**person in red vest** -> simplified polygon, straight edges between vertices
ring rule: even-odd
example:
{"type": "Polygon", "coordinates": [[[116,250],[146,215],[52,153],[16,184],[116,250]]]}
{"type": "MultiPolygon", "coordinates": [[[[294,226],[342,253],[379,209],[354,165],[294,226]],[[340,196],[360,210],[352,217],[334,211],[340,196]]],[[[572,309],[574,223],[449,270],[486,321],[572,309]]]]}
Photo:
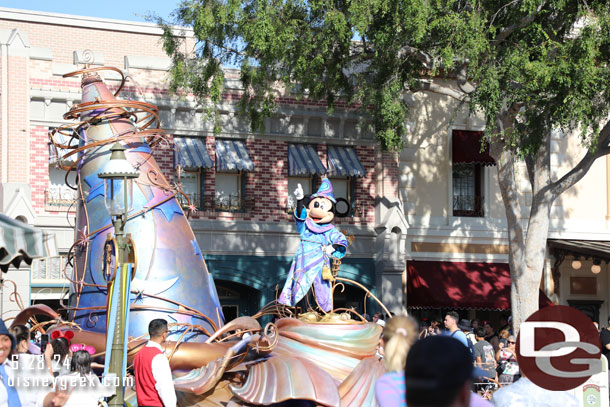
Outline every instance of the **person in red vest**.
{"type": "Polygon", "coordinates": [[[139,407],[176,407],[177,401],[176,393],[173,383],[169,362],[161,346],[166,340],[169,334],[167,321],[160,319],[154,319],[149,324],[148,331],[151,338],[146,345],[137,354],[134,360],[134,367],[137,402],[139,407]]]}

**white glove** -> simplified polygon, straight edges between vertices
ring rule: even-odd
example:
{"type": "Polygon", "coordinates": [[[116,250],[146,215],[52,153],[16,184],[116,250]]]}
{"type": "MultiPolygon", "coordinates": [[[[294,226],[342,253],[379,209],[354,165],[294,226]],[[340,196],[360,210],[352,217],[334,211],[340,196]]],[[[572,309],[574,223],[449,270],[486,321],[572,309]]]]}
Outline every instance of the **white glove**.
{"type": "Polygon", "coordinates": [[[294,195],[297,200],[300,200],[304,198],[304,193],[301,185],[300,182],[294,192],[294,195]]]}
{"type": "Polygon", "coordinates": [[[326,246],[324,250],[325,251],[327,255],[331,255],[335,250],[335,248],[331,245],[327,246],[326,246]]]}

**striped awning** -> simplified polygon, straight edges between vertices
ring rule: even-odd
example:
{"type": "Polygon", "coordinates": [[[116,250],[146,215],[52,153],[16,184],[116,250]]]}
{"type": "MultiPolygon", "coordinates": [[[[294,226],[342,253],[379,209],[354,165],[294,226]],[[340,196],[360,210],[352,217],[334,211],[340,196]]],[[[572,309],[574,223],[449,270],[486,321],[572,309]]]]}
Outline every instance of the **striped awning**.
{"type": "Polygon", "coordinates": [[[347,176],[364,177],[367,173],[358,158],[355,151],[352,147],[328,146],[328,158],[327,160],[328,164],[329,176],[347,176]]]}
{"type": "Polygon", "coordinates": [[[301,144],[294,144],[289,146],[289,152],[288,156],[289,160],[289,176],[310,175],[316,174],[321,175],[326,174],[327,170],[322,163],[313,145],[301,144]]]}
{"type": "MultiPolygon", "coordinates": [[[[69,157],[65,159],[62,159],[65,155],[74,150],[72,149],[66,149],[58,148],[56,149],[53,143],[49,142],[49,163],[53,164],[57,163],[61,158],[64,164],[72,164],[78,158],[78,154],[74,154],[69,157]]],[[[78,146],[78,139],[74,139],[59,132],[56,132],[53,136],[55,143],[65,145],[78,146]]]]}
{"type": "Polygon", "coordinates": [[[3,214],[0,214],[0,270],[6,272],[11,265],[18,269],[22,261],[29,265],[32,263],[32,259],[36,258],[58,256],[54,234],[37,228],[11,218],[3,214]]]}
{"type": "Polygon", "coordinates": [[[215,144],[216,146],[216,170],[221,171],[230,171],[234,170],[253,171],[254,169],[254,165],[250,158],[243,140],[229,140],[217,139],[215,144]]]}
{"type": "Polygon", "coordinates": [[[207,169],[212,168],[214,164],[207,151],[205,139],[201,138],[187,137],[175,137],[174,141],[176,148],[174,160],[174,165],[176,168],[179,164],[182,168],[200,168],[207,169]]]}

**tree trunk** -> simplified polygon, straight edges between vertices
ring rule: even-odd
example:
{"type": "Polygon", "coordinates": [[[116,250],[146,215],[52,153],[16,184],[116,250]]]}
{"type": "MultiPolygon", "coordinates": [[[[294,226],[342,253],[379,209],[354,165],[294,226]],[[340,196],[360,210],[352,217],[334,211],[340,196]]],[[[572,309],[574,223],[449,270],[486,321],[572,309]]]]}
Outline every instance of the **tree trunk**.
{"type": "MultiPolygon", "coordinates": [[[[505,208],[508,230],[509,252],[509,263],[511,279],[511,309],[513,321],[513,330],[517,335],[521,323],[539,308],[539,289],[543,270],[550,219],[550,210],[555,197],[549,192],[550,178],[550,130],[535,157],[527,162],[530,183],[532,188],[532,197],[526,231],[523,230],[521,208],[519,201],[520,194],[516,171],[517,157],[511,150],[507,149],[501,138],[493,141],[490,146],[490,154],[496,159],[499,184],[505,208]]],[[[498,121],[498,130],[501,135],[511,127],[514,116],[507,111],[498,121]]]]}
{"type": "MultiPolygon", "coordinates": [[[[539,292],[543,271],[550,218],[551,203],[545,202],[537,202],[533,201],[530,210],[531,211],[526,234],[524,255],[521,264],[511,264],[511,308],[513,319],[513,327],[515,334],[518,333],[520,324],[524,321],[533,313],[539,309],[539,292]]],[[[509,237],[510,239],[511,228],[509,228],[509,237]]]]}

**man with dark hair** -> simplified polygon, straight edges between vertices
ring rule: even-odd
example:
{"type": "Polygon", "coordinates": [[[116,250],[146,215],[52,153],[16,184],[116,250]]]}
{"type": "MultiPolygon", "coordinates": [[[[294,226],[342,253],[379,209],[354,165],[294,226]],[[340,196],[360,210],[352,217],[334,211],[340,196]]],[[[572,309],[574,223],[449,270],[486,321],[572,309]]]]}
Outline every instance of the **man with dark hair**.
{"type": "Polygon", "coordinates": [[[476,344],[474,346],[474,350],[475,364],[487,373],[485,377],[495,379],[496,375],[496,370],[495,353],[491,344],[485,340],[485,329],[482,327],[478,327],[475,331],[476,344]]]}
{"type": "Polygon", "coordinates": [[[468,348],[468,343],[467,339],[465,335],[458,326],[459,316],[458,312],[451,311],[446,314],[444,321],[445,326],[449,332],[448,331],[448,336],[452,337],[456,339],[460,342],[466,347],[468,348]]]}
{"type": "Polygon", "coordinates": [[[150,337],[149,342],[137,354],[134,360],[134,367],[137,401],[139,407],[176,407],[177,400],[168,359],[165,355],[161,344],[165,342],[169,334],[167,321],[160,319],[154,319],[149,324],[148,330],[150,337]]]}
{"type": "Polygon", "coordinates": [[[456,339],[445,336],[430,336],[415,343],[410,350],[407,356],[405,370],[406,402],[409,407],[466,407],[470,405],[472,380],[483,373],[473,367],[471,355],[467,348],[456,339]]]}
{"type": "Polygon", "coordinates": [[[490,343],[493,347],[496,353],[499,349],[499,339],[495,332],[491,323],[486,321],[484,325],[485,331],[485,340],[490,343]]]}

